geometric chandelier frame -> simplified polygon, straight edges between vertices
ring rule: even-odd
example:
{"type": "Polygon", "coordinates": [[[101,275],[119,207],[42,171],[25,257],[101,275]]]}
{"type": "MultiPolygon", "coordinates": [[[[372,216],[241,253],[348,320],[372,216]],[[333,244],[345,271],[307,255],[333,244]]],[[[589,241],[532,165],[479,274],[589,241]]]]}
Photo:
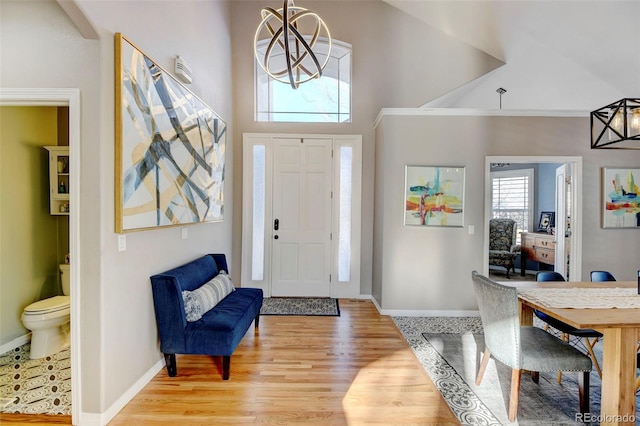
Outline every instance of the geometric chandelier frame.
{"type": "Polygon", "coordinates": [[[329,60],[331,49],[331,35],[325,23],[318,14],[307,9],[295,6],[293,0],[283,0],[283,8],[276,10],[270,7],[263,8],[261,12],[262,19],[255,33],[254,40],[254,53],[257,61],[267,75],[278,81],[289,84],[293,89],[297,89],[300,84],[320,77],[329,60]],[[322,37],[328,41],[328,51],[324,56],[324,62],[320,61],[314,49],[316,42],[322,37]],[[271,39],[264,53],[259,52],[259,45],[263,39],[271,39]]]}
{"type": "Polygon", "coordinates": [[[625,98],[592,112],[591,113],[591,149],[640,149],[640,98],[625,98]]]}

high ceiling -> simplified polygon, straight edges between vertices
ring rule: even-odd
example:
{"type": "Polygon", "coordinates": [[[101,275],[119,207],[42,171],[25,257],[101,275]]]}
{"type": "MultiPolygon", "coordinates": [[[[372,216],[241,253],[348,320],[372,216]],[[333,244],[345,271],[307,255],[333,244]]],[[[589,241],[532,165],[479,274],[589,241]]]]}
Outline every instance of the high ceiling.
{"type": "MultiPolygon", "coordinates": [[[[447,34],[502,60],[510,67],[511,73],[518,73],[519,77],[502,74],[502,79],[516,83],[527,79],[521,76],[527,74],[536,79],[551,73],[556,67],[556,75],[540,82],[554,86],[561,91],[563,85],[579,90],[574,80],[577,78],[584,82],[584,90],[595,86],[594,97],[601,98],[608,92],[612,98],[604,102],[615,101],[614,97],[640,97],[640,0],[568,1],[564,0],[546,1],[490,1],[470,0],[466,1],[442,0],[384,0],[388,3],[439,29],[447,34]]],[[[588,102],[582,96],[572,107],[588,102]]]]}

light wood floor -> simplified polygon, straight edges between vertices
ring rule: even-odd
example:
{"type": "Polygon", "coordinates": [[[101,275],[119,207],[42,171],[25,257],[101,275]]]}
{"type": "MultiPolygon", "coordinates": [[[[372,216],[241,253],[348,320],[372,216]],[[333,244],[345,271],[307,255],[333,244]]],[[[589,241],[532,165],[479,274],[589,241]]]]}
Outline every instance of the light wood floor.
{"type": "MultiPolygon", "coordinates": [[[[218,357],[186,355],[177,357],[178,377],[168,378],[165,368],[110,422],[109,426],[220,424],[312,424],[333,425],[392,424],[435,425],[460,424],[438,392],[389,316],[380,316],[370,301],[340,300],[341,317],[261,316],[259,331],[255,332],[252,326],[231,358],[231,376],[229,382],[221,379],[221,361],[218,357]]],[[[1,425],[25,424],[14,422],[8,415],[1,415],[1,425]]],[[[27,416],[33,420],[48,422],[47,416],[27,416]]]]}

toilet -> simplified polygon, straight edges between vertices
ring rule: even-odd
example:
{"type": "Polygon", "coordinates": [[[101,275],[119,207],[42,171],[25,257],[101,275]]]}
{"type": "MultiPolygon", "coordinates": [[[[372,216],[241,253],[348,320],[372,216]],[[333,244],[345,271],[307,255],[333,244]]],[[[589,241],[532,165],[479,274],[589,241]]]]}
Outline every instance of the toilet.
{"type": "Polygon", "coordinates": [[[30,358],[35,359],[46,357],[68,347],[70,343],[69,335],[70,309],[70,264],[63,264],[59,266],[62,284],[63,296],[55,296],[32,303],[25,308],[21,318],[24,326],[32,332],[30,358]]]}

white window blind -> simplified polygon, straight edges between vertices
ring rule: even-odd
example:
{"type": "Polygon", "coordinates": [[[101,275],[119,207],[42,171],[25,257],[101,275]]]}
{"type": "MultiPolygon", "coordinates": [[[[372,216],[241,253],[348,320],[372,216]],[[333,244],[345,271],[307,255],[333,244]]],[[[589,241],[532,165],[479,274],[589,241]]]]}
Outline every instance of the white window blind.
{"type": "Polygon", "coordinates": [[[491,173],[492,189],[492,210],[491,214],[492,218],[507,218],[515,220],[518,228],[517,243],[520,244],[520,232],[528,231],[532,222],[533,212],[533,178],[534,174],[533,169],[521,169],[523,170],[504,171],[491,173]]]}

